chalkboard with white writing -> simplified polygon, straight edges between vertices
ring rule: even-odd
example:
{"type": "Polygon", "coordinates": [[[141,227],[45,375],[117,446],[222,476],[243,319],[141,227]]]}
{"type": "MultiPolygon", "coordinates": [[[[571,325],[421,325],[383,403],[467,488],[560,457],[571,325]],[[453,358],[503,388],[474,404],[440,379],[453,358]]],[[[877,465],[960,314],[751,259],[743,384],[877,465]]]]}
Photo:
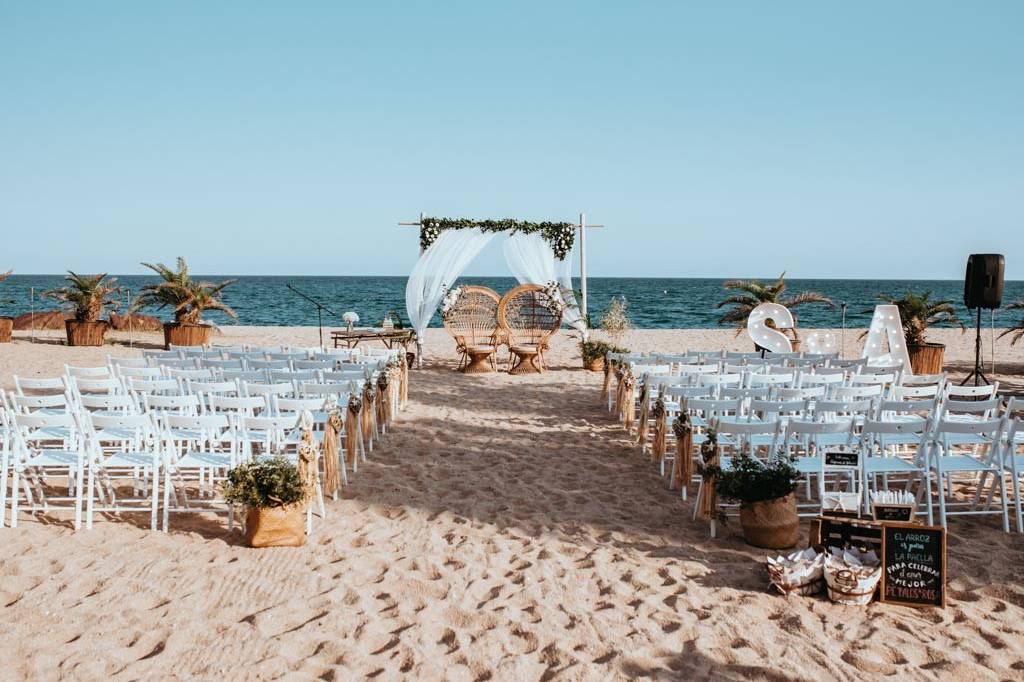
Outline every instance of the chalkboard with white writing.
{"type": "Polygon", "coordinates": [[[882,573],[880,598],[882,602],[920,607],[929,606],[945,607],[946,557],[946,542],[945,531],[942,527],[899,523],[884,523],[882,530],[882,573]]]}

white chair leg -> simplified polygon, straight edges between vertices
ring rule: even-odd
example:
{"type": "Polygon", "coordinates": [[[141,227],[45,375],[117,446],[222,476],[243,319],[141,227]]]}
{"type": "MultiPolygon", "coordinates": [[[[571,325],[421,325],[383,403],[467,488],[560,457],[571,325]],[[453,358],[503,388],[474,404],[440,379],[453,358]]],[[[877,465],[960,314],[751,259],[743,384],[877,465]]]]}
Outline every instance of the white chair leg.
{"type": "Polygon", "coordinates": [[[1021,487],[1017,472],[1013,471],[1011,475],[1011,482],[1013,489],[1013,495],[1018,533],[1024,533],[1024,513],[1022,513],[1021,496],[1021,487]]]}
{"type": "Polygon", "coordinates": [[[169,519],[170,494],[172,485],[171,480],[171,474],[169,468],[165,468],[164,481],[163,504],[163,508],[162,529],[164,533],[168,533],[169,519]]]}
{"type": "MultiPolygon", "coordinates": [[[[92,529],[94,507],[95,489],[95,480],[93,467],[89,466],[86,474],[87,478],[87,496],[86,504],[87,508],[86,515],[86,529],[92,529]]],[[[76,507],[76,529],[79,525],[80,521],[80,503],[76,507]]],[[[77,488],[81,491],[81,485],[77,488]]]]}
{"type": "Polygon", "coordinates": [[[158,503],[159,499],[158,482],[158,471],[154,471],[152,476],[151,489],[151,531],[155,531],[158,530],[158,503]]]}
{"type": "Polygon", "coordinates": [[[18,485],[19,481],[19,472],[16,464],[12,469],[12,485],[11,492],[12,496],[11,509],[11,521],[10,528],[17,528],[18,503],[19,499],[18,485]]]}
{"type": "Polygon", "coordinates": [[[9,474],[9,465],[8,450],[5,446],[0,464],[2,468],[2,481],[0,481],[0,528],[5,527],[5,521],[7,506],[7,490],[9,474]]]}
{"type": "Polygon", "coordinates": [[[1000,490],[1000,501],[1002,510],[1003,524],[1003,532],[1010,533],[1008,509],[1005,486],[1005,476],[1000,475],[997,476],[1000,490]]]}

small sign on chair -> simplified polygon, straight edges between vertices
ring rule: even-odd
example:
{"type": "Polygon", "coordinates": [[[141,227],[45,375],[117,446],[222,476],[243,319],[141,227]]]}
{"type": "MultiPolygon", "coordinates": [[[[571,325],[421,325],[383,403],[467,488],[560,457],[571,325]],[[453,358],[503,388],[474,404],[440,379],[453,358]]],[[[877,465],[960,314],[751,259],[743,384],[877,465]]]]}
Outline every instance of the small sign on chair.
{"type": "Polygon", "coordinates": [[[832,467],[850,469],[855,469],[859,468],[860,460],[860,453],[856,450],[826,450],[824,454],[824,465],[827,467],[832,467]]]}

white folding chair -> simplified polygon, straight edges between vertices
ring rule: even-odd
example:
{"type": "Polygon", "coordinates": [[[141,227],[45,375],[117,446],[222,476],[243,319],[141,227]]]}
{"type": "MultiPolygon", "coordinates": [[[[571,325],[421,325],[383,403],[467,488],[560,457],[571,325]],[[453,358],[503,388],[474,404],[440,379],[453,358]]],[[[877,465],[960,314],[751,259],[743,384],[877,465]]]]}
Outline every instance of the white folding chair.
{"type": "Polygon", "coordinates": [[[11,470],[11,528],[17,528],[20,498],[19,483],[24,491],[26,503],[32,513],[47,513],[53,509],[74,511],[74,529],[80,528],[82,518],[83,484],[89,473],[80,425],[73,413],[57,414],[25,414],[9,413],[10,425],[14,444],[10,466],[11,470]],[[47,487],[53,487],[46,479],[65,478],[68,492],[66,497],[47,492],[47,487]],[[52,502],[70,502],[73,506],[53,507],[52,502]]]}
{"type": "Polygon", "coordinates": [[[947,528],[947,517],[953,515],[963,515],[1002,514],[1004,531],[1009,532],[1008,506],[1005,487],[1003,453],[1001,439],[1005,423],[1003,419],[964,421],[941,418],[935,421],[929,443],[929,464],[938,486],[940,523],[947,528]],[[953,476],[964,474],[977,481],[977,488],[973,502],[953,502],[953,476]],[[979,509],[979,501],[986,479],[989,474],[994,475],[1000,491],[1000,510],[991,510],[988,503],[985,509],[979,509]],[[965,448],[961,443],[966,440],[969,445],[965,448]],[[982,448],[977,447],[979,442],[984,444],[982,448]],[[967,505],[971,506],[967,509],[961,509],[967,505]]]}
{"type": "Polygon", "coordinates": [[[228,513],[229,529],[234,527],[234,506],[222,499],[215,499],[216,483],[224,480],[227,472],[239,462],[238,444],[233,425],[227,414],[193,416],[166,415],[164,419],[163,436],[165,447],[162,527],[165,533],[169,528],[169,516],[171,512],[199,512],[228,513]],[[198,498],[207,497],[204,502],[189,498],[187,489],[189,479],[195,480],[198,490],[198,498]],[[218,504],[226,504],[226,509],[216,508],[218,504]]]}
{"type": "Polygon", "coordinates": [[[819,421],[803,419],[792,419],[787,422],[780,448],[785,454],[793,459],[793,465],[805,478],[807,500],[813,499],[811,484],[811,476],[817,477],[819,494],[824,491],[823,456],[826,440],[829,447],[840,447],[851,448],[855,442],[853,419],[846,418],[833,421],[819,421]]]}
{"type": "Polygon", "coordinates": [[[153,415],[132,414],[116,415],[89,414],[83,417],[92,429],[86,431],[86,443],[90,450],[90,469],[86,508],[86,527],[91,529],[94,512],[141,511],[140,504],[149,505],[151,530],[157,530],[160,470],[164,458],[153,415]],[[130,480],[133,497],[119,495],[111,481],[118,478],[130,480]],[[145,494],[147,488],[149,492],[147,501],[145,494]],[[100,504],[96,506],[97,496],[100,504]]]}
{"type": "Polygon", "coordinates": [[[878,479],[882,478],[882,489],[889,490],[890,477],[905,477],[905,488],[909,491],[911,484],[916,481],[921,482],[915,497],[919,505],[923,493],[926,499],[928,525],[933,523],[930,471],[927,461],[928,438],[931,426],[927,418],[912,416],[896,421],[868,419],[863,425],[860,438],[862,485],[862,507],[865,513],[870,512],[870,492],[879,489],[878,479]],[[900,456],[894,451],[897,444],[901,446],[914,445],[912,457],[900,456]]]}

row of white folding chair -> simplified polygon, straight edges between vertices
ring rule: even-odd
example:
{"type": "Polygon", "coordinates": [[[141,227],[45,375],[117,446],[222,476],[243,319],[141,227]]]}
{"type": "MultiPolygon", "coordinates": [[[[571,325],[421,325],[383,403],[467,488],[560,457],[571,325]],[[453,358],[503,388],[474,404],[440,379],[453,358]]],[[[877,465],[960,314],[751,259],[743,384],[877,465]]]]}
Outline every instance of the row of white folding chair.
{"type": "MultiPolygon", "coordinates": [[[[0,412],[0,423],[11,428],[17,447],[3,450],[4,481],[0,491],[0,526],[7,509],[8,470],[12,479],[11,524],[16,527],[22,487],[28,504],[37,509],[34,499],[38,496],[43,510],[54,508],[53,502],[74,502],[75,528],[80,527],[84,510],[87,527],[91,527],[94,512],[140,511],[140,506],[125,505],[111,483],[111,477],[131,478],[133,495],[128,501],[145,502],[151,514],[151,528],[156,530],[160,473],[163,469],[164,499],[163,528],[167,531],[169,511],[198,511],[189,504],[185,484],[177,491],[172,490],[172,473],[181,480],[186,471],[197,479],[201,491],[208,489],[244,456],[253,455],[253,443],[269,444],[267,430],[271,425],[275,430],[274,448],[262,450],[267,454],[279,454],[288,441],[284,429],[294,430],[298,413],[274,418],[216,415],[164,415],[159,421],[154,414],[106,415],[70,412],[55,414],[16,414],[5,409],[0,412]],[[44,479],[49,475],[68,477],[68,496],[55,496],[44,492],[44,479]]],[[[319,496],[320,516],[324,516],[323,499],[319,496]]],[[[342,468],[344,482],[348,476],[342,468]]]]}
{"type": "MultiPolygon", "coordinates": [[[[925,493],[929,523],[933,521],[931,480],[937,481],[939,500],[939,522],[946,527],[950,515],[1002,514],[1004,531],[1009,531],[1007,494],[1003,475],[1010,472],[1016,506],[1019,502],[1015,454],[1011,426],[1020,422],[1007,418],[987,418],[982,417],[974,420],[948,419],[949,414],[937,413],[933,418],[917,417],[896,421],[868,419],[859,428],[861,499],[866,511],[871,488],[876,488],[879,475],[887,487],[890,475],[905,475],[921,482],[918,499],[925,493]],[[967,474],[977,485],[973,501],[953,501],[952,477],[967,474]],[[888,454],[888,445],[898,438],[915,446],[913,459],[888,454]],[[983,508],[979,506],[986,479],[990,475],[994,477],[993,487],[1000,487],[999,509],[991,509],[992,494],[990,490],[983,508]]],[[[819,497],[824,491],[824,467],[821,451],[830,446],[851,446],[858,429],[854,419],[842,418],[834,421],[788,420],[782,441],[773,441],[787,451],[792,448],[796,437],[808,437],[803,456],[794,461],[797,470],[807,475],[819,474],[819,497]],[[810,456],[812,442],[815,454],[810,456]]],[[[720,438],[730,432],[720,417],[716,422],[720,438]]],[[[885,403],[886,408],[896,407],[895,403],[885,403]]]]}

